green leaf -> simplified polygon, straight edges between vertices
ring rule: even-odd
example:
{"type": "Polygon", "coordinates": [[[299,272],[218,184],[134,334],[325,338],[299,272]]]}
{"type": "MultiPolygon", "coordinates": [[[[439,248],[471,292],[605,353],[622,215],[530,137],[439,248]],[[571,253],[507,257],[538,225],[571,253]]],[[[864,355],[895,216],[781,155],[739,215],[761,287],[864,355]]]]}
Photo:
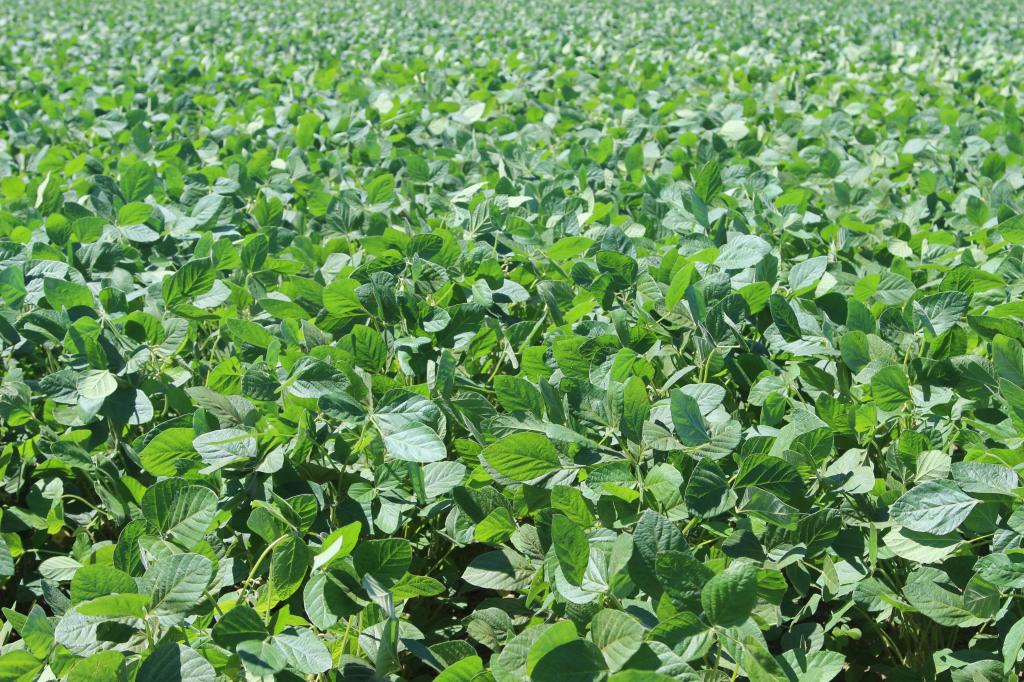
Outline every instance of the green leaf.
{"type": "Polygon", "coordinates": [[[90,400],[97,400],[101,401],[116,391],[118,386],[116,377],[107,370],[89,370],[82,375],[77,384],[77,388],[79,395],[83,398],[90,400]]]}
{"type": "Polygon", "coordinates": [[[621,611],[610,609],[603,609],[596,614],[591,621],[591,639],[601,652],[610,671],[620,670],[640,648],[645,638],[645,630],[637,620],[621,611]]]}
{"type": "Polygon", "coordinates": [[[196,433],[190,428],[168,428],[160,432],[150,440],[139,453],[140,462],[146,471],[155,476],[174,476],[182,471],[179,467],[186,466],[196,456],[192,443],[196,433]]]}
{"type": "Polygon", "coordinates": [[[275,643],[249,640],[237,645],[236,652],[248,675],[260,679],[273,678],[275,674],[283,670],[289,663],[284,653],[275,643]]]}
{"type": "Polygon", "coordinates": [[[897,273],[888,271],[878,274],[868,275],[858,282],[854,289],[854,296],[861,302],[873,297],[885,305],[901,305],[916,292],[916,288],[912,281],[897,273]]]}
{"type": "Polygon", "coordinates": [[[143,161],[139,161],[128,166],[121,174],[120,185],[121,190],[127,202],[140,202],[151,193],[155,185],[156,172],[153,167],[143,161]]]}
{"type": "Polygon", "coordinates": [[[491,671],[497,682],[529,682],[527,670],[527,661],[532,647],[545,632],[560,625],[567,625],[573,629],[572,636],[576,636],[571,623],[564,621],[557,625],[542,624],[528,627],[509,641],[496,656],[492,656],[490,663],[491,671]]]}
{"type": "Polygon", "coordinates": [[[323,542],[320,551],[313,557],[312,570],[316,571],[321,568],[329,566],[335,561],[342,559],[350,554],[357,544],[362,526],[359,521],[354,521],[332,532],[323,542]]]}
{"type": "Polygon", "coordinates": [[[648,509],[643,512],[634,532],[634,546],[636,553],[650,569],[654,570],[657,558],[660,553],[667,550],[688,550],[687,544],[681,532],[669,519],[648,509]]]}
{"type": "Polygon", "coordinates": [[[693,447],[699,446],[709,442],[711,437],[696,399],[676,388],[671,394],[671,414],[676,433],[684,444],[693,447]]]}
{"type": "Polygon", "coordinates": [[[614,674],[609,678],[609,682],[672,682],[678,678],[650,670],[623,670],[614,674]]]}
{"type": "Polygon", "coordinates": [[[796,530],[800,511],[794,507],[785,503],[772,493],[756,486],[752,486],[746,489],[744,496],[739,506],[741,513],[749,514],[767,523],[789,530],[796,530]]]}
{"type": "Polygon", "coordinates": [[[962,490],[974,496],[997,495],[1012,497],[1019,484],[1019,477],[1015,471],[1003,465],[987,462],[963,462],[954,462],[951,467],[952,477],[962,490]]]}
{"type": "Polygon", "coordinates": [[[289,394],[299,398],[319,398],[326,395],[345,391],[349,384],[347,377],[338,369],[326,362],[320,361],[314,358],[304,357],[296,363],[286,384],[289,394]]]}
{"type": "Polygon", "coordinates": [[[210,430],[192,439],[192,446],[198,453],[203,462],[207,463],[212,471],[239,462],[244,462],[256,458],[259,454],[257,440],[253,434],[243,429],[237,428],[210,430]]]}
{"type": "Polygon", "coordinates": [[[571,584],[580,586],[589,563],[590,553],[589,543],[586,536],[580,527],[561,514],[552,517],[552,543],[560,566],[565,577],[571,584]]]}
{"type": "Polygon", "coordinates": [[[365,315],[365,312],[355,292],[361,283],[350,279],[334,279],[323,289],[322,298],[323,305],[327,312],[336,317],[345,318],[365,315]]]}
{"type": "Polygon", "coordinates": [[[388,349],[383,337],[378,331],[364,325],[355,325],[349,333],[339,341],[339,347],[349,350],[353,356],[357,365],[369,371],[380,371],[385,365],[388,355],[388,349]]]}
{"type": "Polygon", "coordinates": [[[828,650],[813,651],[809,653],[799,649],[792,649],[783,652],[782,659],[788,676],[798,682],[815,682],[821,680],[831,680],[837,678],[845,669],[845,656],[839,652],[828,650]]]}
{"type": "Polygon", "coordinates": [[[204,537],[212,522],[217,509],[218,499],[214,492],[204,486],[192,485],[179,478],[171,478],[159,482],[150,487],[143,497],[141,505],[143,515],[163,536],[172,538],[187,548],[193,547],[204,537]]]}
{"type": "Polygon", "coordinates": [[[274,599],[280,601],[288,598],[300,588],[310,562],[308,549],[301,539],[294,535],[289,535],[274,547],[271,554],[269,578],[269,583],[274,599]]]}
{"type": "Polygon", "coordinates": [[[16,649],[0,656],[0,680],[15,682],[34,680],[44,667],[44,662],[37,659],[28,652],[16,649]]]}
{"type": "Polygon", "coordinates": [[[890,508],[890,516],[893,521],[913,531],[941,535],[953,532],[964,522],[971,511],[979,502],[965,493],[956,483],[946,480],[935,480],[926,482],[914,487],[894,502],[890,508]]]}
{"type": "Polygon", "coordinates": [[[555,647],[538,660],[532,671],[532,679],[537,682],[593,682],[607,678],[608,669],[601,651],[593,642],[577,639],[555,647]]]}
{"type": "Polygon", "coordinates": [[[740,634],[739,638],[726,638],[726,648],[738,662],[740,668],[752,682],[781,682],[781,680],[789,679],[784,670],[770,652],[761,637],[747,634],[740,634]]]}
{"type": "Polygon", "coordinates": [[[477,523],[474,530],[474,539],[479,542],[492,543],[499,543],[509,538],[516,529],[515,521],[506,507],[501,506],[490,511],[487,516],[477,523]]]}
{"type": "Polygon", "coordinates": [[[785,341],[792,342],[800,341],[803,335],[798,319],[795,313],[787,300],[783,297],[777,294],[772,294],[769,298],[768,303],[769,309],[774,323],[785,341]]]}
{"type": "Polygon", "coordinates": [[[45,659],[53,648],[55,643],[53,627],[43,609],[37,604],[32,607],[23,625],[18,627],[18,631],[30,652],[39,659],[45,659]]]}
{"type": "Polygon", "coordinates": [[[668,288],[665,293],[665,306],[670,310],[676,306],[683,298],[687,290],[694,282],[698,277],[695,269],[692,264],[687,264],[674,273],[668,288]]]}
{"type": "Polygon", "coordinates": [[[78,569],[72,578],[70,593],[72,603],[76,604],[110,594],[121,593],[133,593],[138,591],[135,579],[126,573],[115,568],[94,564],[88,564],[78,569]]]}
{"type": "Polygon", "coordinates": [[[974,569],[976,575],[989,582],[998,585],[1004,589],[1024,589],[1024,550],[1013,550],[1006,553],[994,553],[979,557],[975,564],[974,569]]]}
{"type": "Polygon", "coordinates": [[[435,682],[472,682],[480,677],[483,672],[483,664],[482,659],[478,656],[470,656],[457,661],[446,668],[435,678],[435,682]]]}
{"type": "Polygon", "coordinates": [[[853,330],[843,335],[840,340],[840,350],[843,360],[849,368],[857,373],[871,362],[872,356],[867,335],[863,332],[858,330],[853,330]]]}
{"type": "Polygon", "coordinates": [[[118,224],[124,226],[129,226],[138,225],[146,222],[151,217],[153,209],[151,205],[140,202],[134,202],[121,207],[118,212],[118,224]]]}
{"type": "Polygon", "coordinates": [[[974,615],[964,602],[963,595],[948,584],[948,577],[939,569],[924,567],[916,570],[909,575],[902,593],[913,607],[932,620],[942,625],[957,627],[971,627],[979,624],[985,620],[974,615]]]}
{"type": "Polygon", "coordinates": [[[43,281],[43,291],[47,302],[53,309],[58,310],[65,308],[69,310],[77,307],[94,308],[94,302],[92,294],[87,286],[67,280],[45,277],[43,281]]]}
{"type": "MultiPolygon", "coordinates": [[[[10,548],[4,539],[0,536],[0,577],[9,577],[14,575],[15,570],[14,559],[11,554],[10,548]]],[[[65,557],[54,557],[63,559],[65,557]]],[[[75,563],[77,568],[77,561],[75,563]]]]}
{"type": "Polygon", "coordinates": [[[435,431],[427,425],[413,421],[409,421],[397,429],[383,435],[384,442],[388,452],[392,458],[404,461],[425,463],[446,459],[447,453],[444,443],[435,431]]]}
{"type": "Polygon", "coordinates": [[[165,305],[169,308],[190,300],[208,292],[212,289],[216,275],[212,259],[207,258],[190,261],[185,264],[173,274],[164,280],[162,287],[162,294],[165,305]]]}
{"type": "Polygon", "coordinates": [[[200,227],[209,225],[214,221],[224,205],[225,199],[224,195],[214,194],[207,194],[199,199],[194,205],[190,214],[200,227]]]}
{"type": "Polygon", "coordinates": [[[327,671],[332,668],[332,656],[324,642],[308,628],[291,626],[285,629],[273,637],[273,642],[279,650],[283,652],[290,668],[304,675],[318,675],[327,671]]]}
{"type": "Polygon", "coordinates": [[[535,571],[529,560],[508,547],[479,555],[473,559],[463,573],[462,579],[471,585],[487,589],[507,591],[519,591],[529,585],[535,571]]]}
{"type": "Polygon", "coordinates": [[[308,112],[300,116],[295,132],[295,142],[298,147],[303,148],[308,148],[312,143],[315,135],[321,124],[322,120],[320,116],[312,112],[308,112]]]}
{"type": "Polygon", "coordinates": [[[733,508],[737,499],[735,492],[729,487],[721,470],[712,460],[706,458],[699,461],[693,471],[685,489],[684,500],[687,507],[693,514],[707,518],[717,516],[733,508]]]}
{"type": "Polygon", "coordinates": [[[1024,617],[1016,622],[1011,627],[1004,640],[1002,645],[1003,667],[1003,673],[1007,674],[1014,670],[1021,652],[1024,651],[1024,617]]]}
{"type": "Polygon", "coordinates": [[[996,335],[992,342],[992,360],[996,370],[996,374],[1006,381],[1020,387],[1024,387],[1024,350],[1018,342],[1002,335],[996,335]]]}
{"type": "Polygon", "coordinates": [[[395,195],[395,180],[393,175],[386,173],[374,178],[366,184],[366,190],[367,204],[373,206],[390,204],[393,200],[395,195]]]}
{"type": "Polygon", "coordinates": [[[361,575],[369,574],[384,585],[389,586],[398,580],[408,571],[412,557],[412,548],[406,540],[399,538],[390,538],[378,540],[368,540],[357,545],[353,554],[353,561],[357,572],[361,575]]]}
{"type": "Polygon", "coordinates": [[[643,428],[650,416],[651,410],[649,397],[644,383],[639,377],[631,376],[625,383],[623,391],[623,412],[621,428],[627,439],[639,443],[643,438],[643,428]]]}
{"type": "Polygon", "coordinates": [[[897,411],[904,406],[906,402],[910,400],[911,394],[906,375],[901,367],[894,365],[884,367],[873,375],[870,382],[872,399],[875,406],[882,410],[889,412],[897,411]]]}
{"type": "Polygon", "coordinates": [[[198,653],[189,647],[174,643],[164,643],[156,647],[143,662],[138,671],[136,679],[148,682],[216,682],[216,673],[212,665],[198,653]]]}
{"type": "Polygon", "coordinates": [[[223,322],[223,329],[236,345],[248,345],[262,349],[269,349],[274,342],[274,338],[262,325],[246,320],[230,318],[223,322]]]}
{"type": "Polygon", "coordinates": [[[916,302],[914,307],[917,317],[924,327],[933,335],[938,336],[952,328],[966,313],[969,306],[970,298],[967,294],[957,291],[947,291],[922,298],[916,302]]]}
{"type": "Polygon", "coordinates": [[[717,159],[711,158],[708,162],[703,165],[694,179],[694,188],[697,193],[705,203],[709,203],[716,198],[720,191],[722,186],[720,165],[717,159]]]}
{"type": "Polygon", "coordinates": [[[750,563],[733,563],[722,572],[711,578],[704,586],[701,592],[701,604],[708,619],[714,624],[727,627],[742,625],[749,617],[757,601],[757,571],[750,563]]]}
{"type": "Polygon", "coordinates": [[[706,582],[715,574],[699,561],[687,550],[670,550],[658,552],[655,563],[655,571],[657,578],[673,602],[681,608],[699,610],[701,592],[706,582]]]}
{"type": "Polygon", "coordinates": [[[1020,387],[1013,383],[1004,379],[999,379],[999,390],[1007,404],[1011,421],[1018,434],[1024,434],[1024,388],[1020,387]]]}
{"type": "Polygon", "coordinates": [[[418,576],[406,573],[392,589],[392,595],[396,602],[415,597],[433,597],[443,594],[446,588],[439,580],[425,576],[418,576]]]}
{"type": "Polygon", "coordinates": [[[722,247],[715,261],[715,265],[724,270],[737,270],[752,267],[760,263],[771,250],[771,245],[759,236],[746,234],[735,234],[729,238],[728,242],[722,247]]]}
{"type": "Polygon", "coordinates": [[[552,510],[560,512],[577,525],[588,528],[593,524],[593,515],[583,494],[577,488],[563,485],[556,485],[551,489],[550,498],[552,510]]]}
{"type": "Polygon", "coordinates": [[[797,295],[808,290],[816,285],[825,272],[829,259],[825,256],[816,256],[800,262],[793,266],[788,275],[788,281],[790,290],[797,295]]]}
{"type": "Polygon", "coordinates": [[[173,623],[180,621],[188,611],[200,604],[213,576],[213,565],[210,559],[198,554],[184,553],[164,556],[158,559],[149,569],[141,579],[141,584],[151,597],[150,609],[160,617],[162,622],[173,623]]]}
{"type": "Polygon", "coordinates": [[[580,236],[568,236],[560,239],[547,249],[547,255],[554,260],[558,261],[562,261],[573,258],[587,251],[595,242],[588,238],[580,236]]]}
{"type": "Polygon", "coordinates": [[[327,571],[312,572],[304,587],[302,600],[306,615],[310,622],[318,628],[322,630],[328,629],[338,621],[350,602],[344,589],[335,582],[333,575],[329,580],[327,571]]]}
{"type": "Polygon", "coordinates": [[[261,641],[271,635],[262,619],[256,611],[247,605],[239,604],[228,611],[217,621],[212,630],[212,638],[219,646],[229,649],[233,649],[241,642],[252,640],[261,641]]]}
{"type": "Polygon", "coordinates": [[[98,680],[108,680],[112,682],[127,682],[124,664],[124,655],[116,651],[101,651],[76,662],[67,677],[67,682],[94,682],[98,680]]]}
{"type": "Polygon", "coordinates": [[[151,601],[150,595],[140,594],[108,594],[77,604],[76,609],[81,615],[88,616],[119,618],[127,617],[141,618],[145,616],[151,601]]]}
{"type": "Polygon", "coordinates": [[[541,417],[543,410],[543,404],[539,391],[528,381],[519,377],[501,375],[494,377],[494,388],[499,402],[504,409],[509,412],[522,412],[541,417]]]}
{"type": "Polygon", "coordinates": [[[577,640],[578,636],[575,625],[570,621],[562,620],[547,627],[535,637],[527,652],[525,674],[531,677],[539,660],[555,649],[563,645],[577,640]]]}
{"type": "Polygon", "coordinates": [[[533,432],[522,432],[507,436],[485,448],[482,453],[483,460],[500,474],[516,481],[528,481],[553,472],[562,467],[556,450],[552,442],[544,435],[533,432]]]}

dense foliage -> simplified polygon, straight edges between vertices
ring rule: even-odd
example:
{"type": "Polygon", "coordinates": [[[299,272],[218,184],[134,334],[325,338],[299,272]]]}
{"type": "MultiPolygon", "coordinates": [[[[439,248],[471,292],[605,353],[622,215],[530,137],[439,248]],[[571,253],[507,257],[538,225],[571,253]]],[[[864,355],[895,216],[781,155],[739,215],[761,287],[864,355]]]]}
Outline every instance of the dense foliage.
{"type": "Polygon", "coordinates": [[[409,1],[3,2],[0,14],[0,598],[0,680],[417,680],[523,682],[890,679],[1010,680],[1022,669],[1024,562],[1024,170],[1021,9],[1013,2],[771,0],[760,2],[409,1]]]}

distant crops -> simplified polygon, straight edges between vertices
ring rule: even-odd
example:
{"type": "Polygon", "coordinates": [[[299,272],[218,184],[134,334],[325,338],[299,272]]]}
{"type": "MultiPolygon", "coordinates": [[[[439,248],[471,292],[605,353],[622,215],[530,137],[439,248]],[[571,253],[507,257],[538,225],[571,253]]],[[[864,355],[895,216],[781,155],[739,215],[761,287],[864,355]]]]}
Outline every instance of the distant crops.
{"type": "Polygon", "coordinates": [[[1024,29],[1017,3],[768,1],[234,2],[0,3],[0,681],[433,680],[452,682],[1014,680],[1024,669],[1024,487],[1024,131],[1024,29]]]}

